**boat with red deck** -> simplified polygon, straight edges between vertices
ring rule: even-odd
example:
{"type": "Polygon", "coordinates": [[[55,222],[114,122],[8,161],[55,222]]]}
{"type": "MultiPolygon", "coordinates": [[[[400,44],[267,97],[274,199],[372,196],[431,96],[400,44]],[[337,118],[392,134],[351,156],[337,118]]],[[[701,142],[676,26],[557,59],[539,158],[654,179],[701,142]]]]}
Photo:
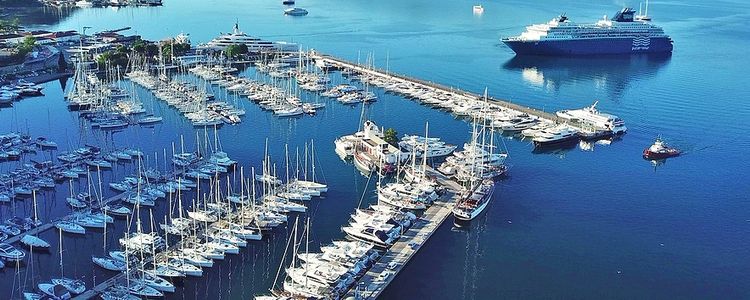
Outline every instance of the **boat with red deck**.
{"type": "Polygon", "coordinates": [[[663,159],[678,156],[681,154],[681,151],[675,148],[668,147],[660,138],[657,138],[654,143],[648,148],[644,149],[643,154],[644,159],[652,159],[650,160],[663,159]]]}

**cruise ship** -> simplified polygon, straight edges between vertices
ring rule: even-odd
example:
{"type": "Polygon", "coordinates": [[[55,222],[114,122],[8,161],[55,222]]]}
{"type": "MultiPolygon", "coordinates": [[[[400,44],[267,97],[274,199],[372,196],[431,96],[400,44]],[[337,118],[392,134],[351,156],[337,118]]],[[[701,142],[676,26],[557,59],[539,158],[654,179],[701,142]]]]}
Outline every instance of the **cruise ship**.
{"type": "Polygon", "coordinates": [[[612,54],[653,53],[670,53],[673,49],[673,41],[660,27],[650,23],[648,18],[635,18],[636,11],[630,8],[624,8],[615,14],[613,18],[609,20],[605,18],[592,24],[582,24],[571,22],[564,14],[545,24],[537,24],[526,27],[526,31],[519,36],[504,38],[501,41],[511,48],[517,55],[551,55],[560,56],[612,54]]]}
{"type": "Polygon", "coordinates": [[[240,30],[238,23],[235,23],[231,33],[223,34],[204,45],[199,46],[199,48],[212,50],[221,51],[232,45],[240,45],[244,44],[248,47],[248,51],[252,53],[271,52],[299,52],[299,47],[297,44],[280,41],[268,41],[260,39],[260,38],[248,35],[240,30]]]}

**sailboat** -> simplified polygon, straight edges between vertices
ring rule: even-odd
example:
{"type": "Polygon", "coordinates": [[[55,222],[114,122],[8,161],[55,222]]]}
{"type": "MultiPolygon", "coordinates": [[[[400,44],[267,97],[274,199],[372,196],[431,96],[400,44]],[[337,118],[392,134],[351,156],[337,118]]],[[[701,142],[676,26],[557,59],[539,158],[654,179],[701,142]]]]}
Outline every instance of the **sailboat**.
{"type": "MultiPolygon", "coordinates": [[[[37,236],[28,234],[21,238],[21,242],[32,249],[36,248],[43,249],[47,249],[51,247],[49,243],[42,239],[37,236]]],[[[37,214],[36,192],[33,192],[33,198],[34,220],[35,224],[39,222],[37,214]]]]}
{"type": "Polygon", "coordinates": [[[141,298],[137,296],[133,295],[129,293],[129,288],[125,286],[118,285],[114,285],[103,292],[100,296],[102,300],[140,300],[141,298]]]}
{"type": "Polygon", "coordinates": [[[63,268],[63,251],[62,234],[62,230],[58,230],[59,232],[59,244],[60,252],[59,250],[60,260],[60,273],[61,277],[57,278],[54,278],[51,280],[53,284],[62,286],[66,289],[72,294],[76,295],[81,294],[86,291],[85,281],[64,277],[63,268]]]}
{"type": "Polygon", "coordinates": [[[86,232],[84,227],[80,225],[70,221],[62,220],[64,221],[59,221],[55,223],[55,227],[64,232],[69,233],[81,234],[85,234],[86,232]]]}
{"type": "Polygon", "coordinates": [[[92,256],[92,261],[97,265],[107,270],[114,271],[119,271],[117,272],[125,271],[126,267],[125,263],[123,261],[119,260],[109,257],[104,257],[92,256]]]}
{"type": "MultiPolygon", "coordinates": [[[[453,215],[457,220],[464,221],[468,221],[472,220],[482,213],[492,199],[496,182],[492,178],[485,177],[485,164],[484,157],[480,157],[472,155],[468,173],[468,181],[469,188],[462,193],[461,197],[452,210],[453,215]]],[[[471,149],[484,148],[484,138],[486,126],[482,126],[482,145],[477,145],[476,122],[475,123],[471,149]]],[[[489,156],[492,156],[492,141],[494,137],[494,132],[490,132],[490,149],[489,156]]]]}
{"type": "Polygon", "coordinates": [[[311,180],[308,180],[307,163],[307,148],[305,148],[305,161],[304,176],[302,180],[297,178],[292,182],[290,184],[303,189],[316,191],[320,193],[324,193],[328,191],[328,187],[326,184],[317,182],[316,179],[316,165],[314,139],[311,142],[311,180]]]}
{"type": "Polygon", "coordinates": [[[33,235],[26,235],[21,239],[21,243],[29,247],[36,248],[40,248],[45,249],[50,248],[51,245],[49,243],[38,237],[33,235]]]}

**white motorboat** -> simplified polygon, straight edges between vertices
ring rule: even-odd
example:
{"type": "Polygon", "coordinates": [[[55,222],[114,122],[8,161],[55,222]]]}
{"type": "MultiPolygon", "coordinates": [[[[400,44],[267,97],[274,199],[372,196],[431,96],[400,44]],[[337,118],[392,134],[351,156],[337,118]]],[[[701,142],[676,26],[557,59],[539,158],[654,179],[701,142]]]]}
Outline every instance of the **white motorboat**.
{"type": "Polygon", "coordinates": [[[535,146],[539,147],[559,145],[576,142],[580,139],[578,133],[575,129],[565,126],[560,126],[546,129],[539,133],[532,139],[535,146]]]}
{"type": "Polygon", "coordinates": [[[393,243],[395,239],[388,234],[388,232],[370,227],[360,227],[346,226],[341,228],[347,235],[356,240],[358,240],[371,243],[376,246],[382,248],[386,248],[390,247],[393,243]]]}
{"type": "Polygon", "coordinates": [[[583,123],[594,127],[598,129],[610,131],[614,134],[621,134],[627,131],[623,120],[616,116],[600,112],[596,107],[599,101],[595,101],[591,106],[572,110],[563,110],[556,112],[556,116],[570,121],[583,123]]]}
{"type": "Polygon", "coordinates": [[[141,125],[149,125],[161,122],[163,121],[163,118],[158,116],[145,116],[147,117],[140,118],[137,122],[141,125]]]}
{"type": "Polygon", "coordinates": [[[0,243],[0,258],[1,258],[7,261],[18,261],[22,260],[25,256],[27,254],[21,250],[16,248],[9,244],[5,243],[0,243]]]}
{"type": "Polygon", "coordinates": [[[74,2],[75,6],[82,8],[90,8],[94,6],[94,2],[90,0],[81,0],[74,2]]]}

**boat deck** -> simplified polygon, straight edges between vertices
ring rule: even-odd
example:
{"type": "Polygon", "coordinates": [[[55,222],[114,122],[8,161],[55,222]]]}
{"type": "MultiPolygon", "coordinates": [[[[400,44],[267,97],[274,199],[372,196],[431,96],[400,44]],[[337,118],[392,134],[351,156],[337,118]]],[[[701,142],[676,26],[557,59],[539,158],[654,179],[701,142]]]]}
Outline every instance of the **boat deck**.
{"type": "Polygon", "coordinates": [[[462,188],[459,184],[430,169],[430,175],[434,175],[437,179],[447,190],[445,194],[428,208],[413,226],[408,229],[380,258],[355,284],[344,298],[357,296],[357,299],[375,299],[382,293],[411,259],[425,244],[432,235],[451,214],[452,210],[458,199],[458,193],[462,188]]]}

